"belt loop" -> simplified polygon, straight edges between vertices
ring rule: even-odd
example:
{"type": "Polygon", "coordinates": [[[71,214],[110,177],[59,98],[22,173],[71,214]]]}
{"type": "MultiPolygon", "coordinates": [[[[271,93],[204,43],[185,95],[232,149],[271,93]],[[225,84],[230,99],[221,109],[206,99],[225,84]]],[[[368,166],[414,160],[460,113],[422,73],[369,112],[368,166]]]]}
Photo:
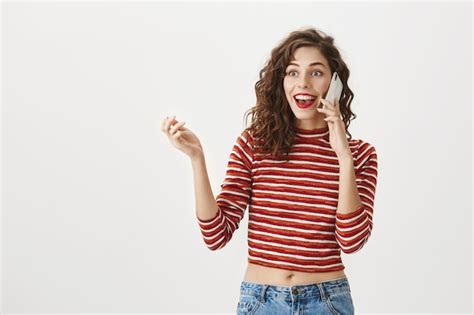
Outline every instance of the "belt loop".
{"type": "Polygon", "coordinates": [[[265,303],[265,294],[268,287],[268,285],[264,284],[262,284],[261,289],[262,287],[261,291],[260,300],[262,303],[265,303]]]}

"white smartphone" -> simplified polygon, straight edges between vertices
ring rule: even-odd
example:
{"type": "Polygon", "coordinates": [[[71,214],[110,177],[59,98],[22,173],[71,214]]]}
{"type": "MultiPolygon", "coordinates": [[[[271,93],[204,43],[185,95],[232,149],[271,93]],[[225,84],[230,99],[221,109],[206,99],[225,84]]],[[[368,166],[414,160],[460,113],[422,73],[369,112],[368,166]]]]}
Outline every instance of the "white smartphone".
{"type": "MultiPolygon", "coordinates": [[[[335,98],[339,101],[342,94],[343,86],[342,81],[341,81],[337,72],[334,72],[332,76],[332,77],[329,88],[324,99],[330,101],[331,103],[335,103],[335,98]]],[[[323,103],[320,103],[318,107],[322,108],[323,103]]]]}

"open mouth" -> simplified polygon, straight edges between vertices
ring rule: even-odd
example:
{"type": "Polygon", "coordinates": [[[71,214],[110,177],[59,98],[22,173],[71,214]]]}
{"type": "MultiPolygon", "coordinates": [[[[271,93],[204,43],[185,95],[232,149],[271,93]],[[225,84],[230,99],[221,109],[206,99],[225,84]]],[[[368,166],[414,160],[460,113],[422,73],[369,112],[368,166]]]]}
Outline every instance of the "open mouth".
{"type": "Polygon", "coordinates": [[[294,99],[298,107],[303,108],[307,108],[313,105],[315,102],[317,98],[313,97],[298,98],[294,97],[294,99]]]}

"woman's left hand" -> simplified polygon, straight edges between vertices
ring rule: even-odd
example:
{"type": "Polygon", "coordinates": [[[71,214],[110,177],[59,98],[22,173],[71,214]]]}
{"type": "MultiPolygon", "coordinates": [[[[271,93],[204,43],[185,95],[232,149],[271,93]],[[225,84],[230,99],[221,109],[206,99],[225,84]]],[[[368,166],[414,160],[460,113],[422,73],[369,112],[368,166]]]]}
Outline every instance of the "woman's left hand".
{"type": "Polygon", "coordinates": [[[323,108],[317,108],[318,111],[326,114],[326,118],[323,120],[327,121],[330,134],[330,144],[332,148],[336,153],[339,159],[348,157],[352,158],[352,154],[350,150],[346,135],[345,125],[342,119],[340,111],[339,103],[337,99],[335,99],[335,105],[332,103],[324,99],[320,99],[323,105],[323,108]]]}

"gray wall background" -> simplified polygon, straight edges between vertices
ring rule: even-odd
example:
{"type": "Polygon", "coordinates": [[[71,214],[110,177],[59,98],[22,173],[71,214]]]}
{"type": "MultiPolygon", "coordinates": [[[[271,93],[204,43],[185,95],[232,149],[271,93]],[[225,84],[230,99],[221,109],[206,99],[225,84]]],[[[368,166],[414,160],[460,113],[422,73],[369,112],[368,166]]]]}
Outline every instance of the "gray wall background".
{"type": "Polygon", "coordinates": [[[189,158],[171,146],[159,127],[165,116],[174,114],[199,136],[205,150],[208,170],[214,194],[218,193],[233,142],[243,127],[243,113],[255,103],[254,83],[272,48],[292,30],[311,25],[333,36],[351,71],[350,85],[356,95],[351,107],[358,117],[350,126],[352,135],[375,144],[380,162],[372,237],[363,250],[351,256],[342,253],[357,313],[470,313],[472,305],[472,207],[471,201],[472,3],[436,3],[280,2],[276,3],[56,2],[3,2],[2,7],[2,153],[2,312],[118,313],[235,312],[247,257],[247,215],[228,246],[214,253],[204,246],[195,217],[193,177],[189,158]]]}

